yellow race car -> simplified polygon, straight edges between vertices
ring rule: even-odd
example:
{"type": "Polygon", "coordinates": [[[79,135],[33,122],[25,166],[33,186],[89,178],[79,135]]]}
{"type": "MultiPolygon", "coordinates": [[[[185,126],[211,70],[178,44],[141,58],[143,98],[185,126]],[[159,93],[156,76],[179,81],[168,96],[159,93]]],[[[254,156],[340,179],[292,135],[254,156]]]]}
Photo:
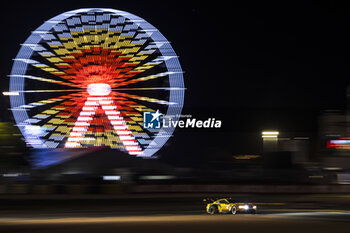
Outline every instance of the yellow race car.
{"type": "Polygon", "coordinates": [[[252,204],[253,203],[240,203],[235,201],[230,198],[214,199],[208,198],[203,200],[206,202],[206,212],[211,215],[219,213],[225,213],[225,214],[229,213],[233,214],[242,213],[247,213],[256,214],[257,212],[257,206],[252,204]]]}

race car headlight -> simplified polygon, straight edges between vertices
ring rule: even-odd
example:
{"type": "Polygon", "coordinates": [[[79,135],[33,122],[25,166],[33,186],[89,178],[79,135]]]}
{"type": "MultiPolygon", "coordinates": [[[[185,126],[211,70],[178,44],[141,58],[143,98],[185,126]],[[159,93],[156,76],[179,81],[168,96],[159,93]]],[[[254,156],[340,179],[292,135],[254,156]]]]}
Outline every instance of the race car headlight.
{"type": "Polygon", "coordinates": [[[245,210],[249,209],[249,206],[247,205],[239,205],[239,209],[245,209],[245,210]]]}
{"type": "Polygon", "coordinates": [[[256,209],[257,207],[258,206],[253,206],[253,209],[256,209]]]}

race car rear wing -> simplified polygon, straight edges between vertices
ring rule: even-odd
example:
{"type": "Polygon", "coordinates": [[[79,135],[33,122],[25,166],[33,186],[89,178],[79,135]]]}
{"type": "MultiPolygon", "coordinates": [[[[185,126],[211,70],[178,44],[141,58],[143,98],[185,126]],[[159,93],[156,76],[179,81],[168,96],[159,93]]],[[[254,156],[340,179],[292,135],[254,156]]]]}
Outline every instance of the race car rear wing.
{"type": "Polygon", "coordinates": [[[218,199],[212,198],[206,198],[202,200],[204,201],[203,202],[207,203],[211,203],[215,201],[216,200],[218,199]]]}

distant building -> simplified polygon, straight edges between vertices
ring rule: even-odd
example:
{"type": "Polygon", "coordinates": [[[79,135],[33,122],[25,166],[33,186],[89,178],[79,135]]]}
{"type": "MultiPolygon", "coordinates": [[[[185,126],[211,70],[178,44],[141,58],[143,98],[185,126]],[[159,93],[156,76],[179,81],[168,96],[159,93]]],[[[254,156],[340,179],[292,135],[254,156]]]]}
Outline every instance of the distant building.
{"type": "Polygon", "coordinates": [[[318,153],[321,163],[324,168],[337,169],[350,169],[350,115],[343,111],[335,110],[331,111],[326,111],[320,116],[319,121],[319,132],[318,153]]]}

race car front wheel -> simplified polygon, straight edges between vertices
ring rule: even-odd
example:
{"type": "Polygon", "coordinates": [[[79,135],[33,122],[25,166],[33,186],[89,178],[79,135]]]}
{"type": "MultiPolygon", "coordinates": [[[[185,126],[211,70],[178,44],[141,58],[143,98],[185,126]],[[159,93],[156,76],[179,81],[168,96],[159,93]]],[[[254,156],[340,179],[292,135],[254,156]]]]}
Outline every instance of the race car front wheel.
{"type": "Polygon", "coordinates": [[[231,212],[234,216],[237,212],[236,206],[233,206],[231,210],[231,212]]]}
{"type": "Polygon", "coordinates": [[[217,207],[215,206],[210,206],[209,208],[209,212],[208,210],[209,214],[211,214],[212,215],[217,213],[218,211],[217,207]]]}

